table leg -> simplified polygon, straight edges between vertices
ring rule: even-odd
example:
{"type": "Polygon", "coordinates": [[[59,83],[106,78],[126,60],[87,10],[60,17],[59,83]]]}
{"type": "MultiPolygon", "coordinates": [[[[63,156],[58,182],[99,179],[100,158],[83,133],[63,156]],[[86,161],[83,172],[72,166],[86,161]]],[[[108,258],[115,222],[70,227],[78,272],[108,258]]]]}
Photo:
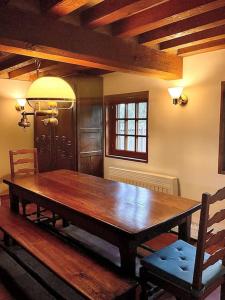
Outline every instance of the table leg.
{"type": "Polygon", "coordinates": [[[19,197],[17,195],[13,194],[12,190],[10,188],[9,192],[10,202],[10,209],[14,212],[18,214],[19,214],[19,197]]]}
{"type": "Polygon", "coordinates": [[[126,244],[119,247],[121,262],[121,268],[125,275],[129,276],[130,277],[134,277],[136,274],[136,263],[137,247],[132,246],[128,243],[129,244],[124,243],[126,244]]]}
{"type": "Polygon", "coordinates": [[[187,242],[190,242],[191,234],[191,215],[189,216],[187,216],[184,222],[179,225],[179,227],[178,238],[183,240],[187,242]]]}

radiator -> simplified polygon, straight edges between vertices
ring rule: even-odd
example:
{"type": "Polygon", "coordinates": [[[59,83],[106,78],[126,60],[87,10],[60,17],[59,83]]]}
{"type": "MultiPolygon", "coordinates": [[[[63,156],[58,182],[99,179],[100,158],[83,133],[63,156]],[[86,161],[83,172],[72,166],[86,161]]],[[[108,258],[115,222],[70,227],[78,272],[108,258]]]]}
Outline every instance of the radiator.
{"type": "Polygon", "coordinates": [[[127,183],[157,191],[170,194],[177,195],[178,195],[178,179],[175,177],[164,175],[146,172],[130,170],[113,167],[109,167],[108,174],[106,177],[106,179],[127,183]]]}

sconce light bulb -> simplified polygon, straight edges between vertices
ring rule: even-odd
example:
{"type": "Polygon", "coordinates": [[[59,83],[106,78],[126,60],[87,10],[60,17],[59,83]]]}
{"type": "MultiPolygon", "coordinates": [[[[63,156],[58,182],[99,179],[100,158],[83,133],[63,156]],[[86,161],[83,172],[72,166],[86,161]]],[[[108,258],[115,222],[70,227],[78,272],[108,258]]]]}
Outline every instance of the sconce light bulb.
{"type": "Polygon", "coordinates": [[[24,111],[25,109],[26,99],[20,98],[18,98],[16,102],[16,103],[15,107],[17,111],[24,111]]]}
{"type": "Polygon", "coordinates": [[[17,104],[22,107],[24,107],[26,103],[26,99],[20,98],[21,99],[17,99],[17,104]]]}

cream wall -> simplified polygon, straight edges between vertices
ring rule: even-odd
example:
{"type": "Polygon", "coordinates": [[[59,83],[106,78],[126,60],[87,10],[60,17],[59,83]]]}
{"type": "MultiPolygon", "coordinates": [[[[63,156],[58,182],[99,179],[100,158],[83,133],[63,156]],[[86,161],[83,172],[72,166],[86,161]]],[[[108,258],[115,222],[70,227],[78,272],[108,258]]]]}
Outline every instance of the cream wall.
{"type": "MultiPolygon", "coordinates": [[[[5,190],[6,186],[1,183],[2,177],[10,172],[9,169],[9,160],[8,153],[9,149],[26,148],[33,147],[33,127],[26,129],[20,128],[17,124],[20,118],[20,114],[15,110],[15,98],[24,97],[27,90],[30,84],[29,82],[13,80],[0,79],[0,193],[5,190]]],[[[32,119],[30,117],[30,122],[32,119]]]]}
{"type": "Polygon", "coordinates": [[[105,174],[107,174],[109,166],[115,166],[125,168],[156,172],[175,176],[179,178],[180,186],[180,191],[182,196],[200,200],[202,192],[213,192],[220,187],[225,186],[225,175],[218,175],[218,164],[219,126],[221,85],[221,81],[225,81],[225,50],[221,50],[214,52],[196,55],[184,59],[184,76],[182,81],[178,82],[171,82],[137,75],[117,73],[108,74],[104,76],[104,95],[149,90],[150,97],[149,124],[149,164],[139,163],[117,159],[105,158],[105,174]],[[173,105],[167,91],[167,87],[180,84],[185,86],[184,93],[188,95],[189,101],[187,105],[183,107],[173,105]]]}

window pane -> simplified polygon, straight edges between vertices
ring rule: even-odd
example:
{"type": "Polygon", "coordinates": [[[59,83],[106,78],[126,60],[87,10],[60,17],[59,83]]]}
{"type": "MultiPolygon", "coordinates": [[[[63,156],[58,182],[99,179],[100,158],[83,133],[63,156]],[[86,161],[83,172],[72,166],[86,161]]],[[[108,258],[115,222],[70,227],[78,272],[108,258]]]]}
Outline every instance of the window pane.
{"type": "Polygon", "coordinates": [[[118,104],[117,107],[117,118],[125,118],[125,104],[118,104]]]}
{"type": "Polygon", "coordinates": [[[146,118],[147,116],[147,104],[146,102],[144,103],[139,103],[138,106],[139,104],[138,109],[138,118],[146,118]]]}
{"type": "Polygon", "coordinates": [[[139,137],[138,139],[137,148],[137,152],[146,152],[146,138],[144,137],[139,137]]]}
{"type": "Polygon", "coordinates": [[[146,120],[139,120],[138,123],[138,135],[146,135],[146,120]]]}
{"type": "Polygon", "coordinates": [[[125,134],[125,121],[123,120],[118,120],[117,122],[116,133],[119,134],[125,134]]]}
{"type": "Polygon", "coordinates": [[[130,151],[135,151],[135,137],[132,137],[128,136],[127,139],[127,150],[130,151]]]}
{"type": "Polygon", "coordinates": [[[126,117],[131,118],[135,118],[135,103],[129,103],[128,106],[128,116],[126,117]]]}
{"type": "Polygon", "coordinates": [[[123,136],[117,136],[116,143],[116,149],[121,150],[125,150],[125,145],[124,140],[125,142],[125,137],[123,136]]]}
{"type": "Polygon", "coordinates": [[[128,130],[127,134],[131,135],[135,135],[135,120],[128,120],[128,128],[127,132],[128,130]]]}

